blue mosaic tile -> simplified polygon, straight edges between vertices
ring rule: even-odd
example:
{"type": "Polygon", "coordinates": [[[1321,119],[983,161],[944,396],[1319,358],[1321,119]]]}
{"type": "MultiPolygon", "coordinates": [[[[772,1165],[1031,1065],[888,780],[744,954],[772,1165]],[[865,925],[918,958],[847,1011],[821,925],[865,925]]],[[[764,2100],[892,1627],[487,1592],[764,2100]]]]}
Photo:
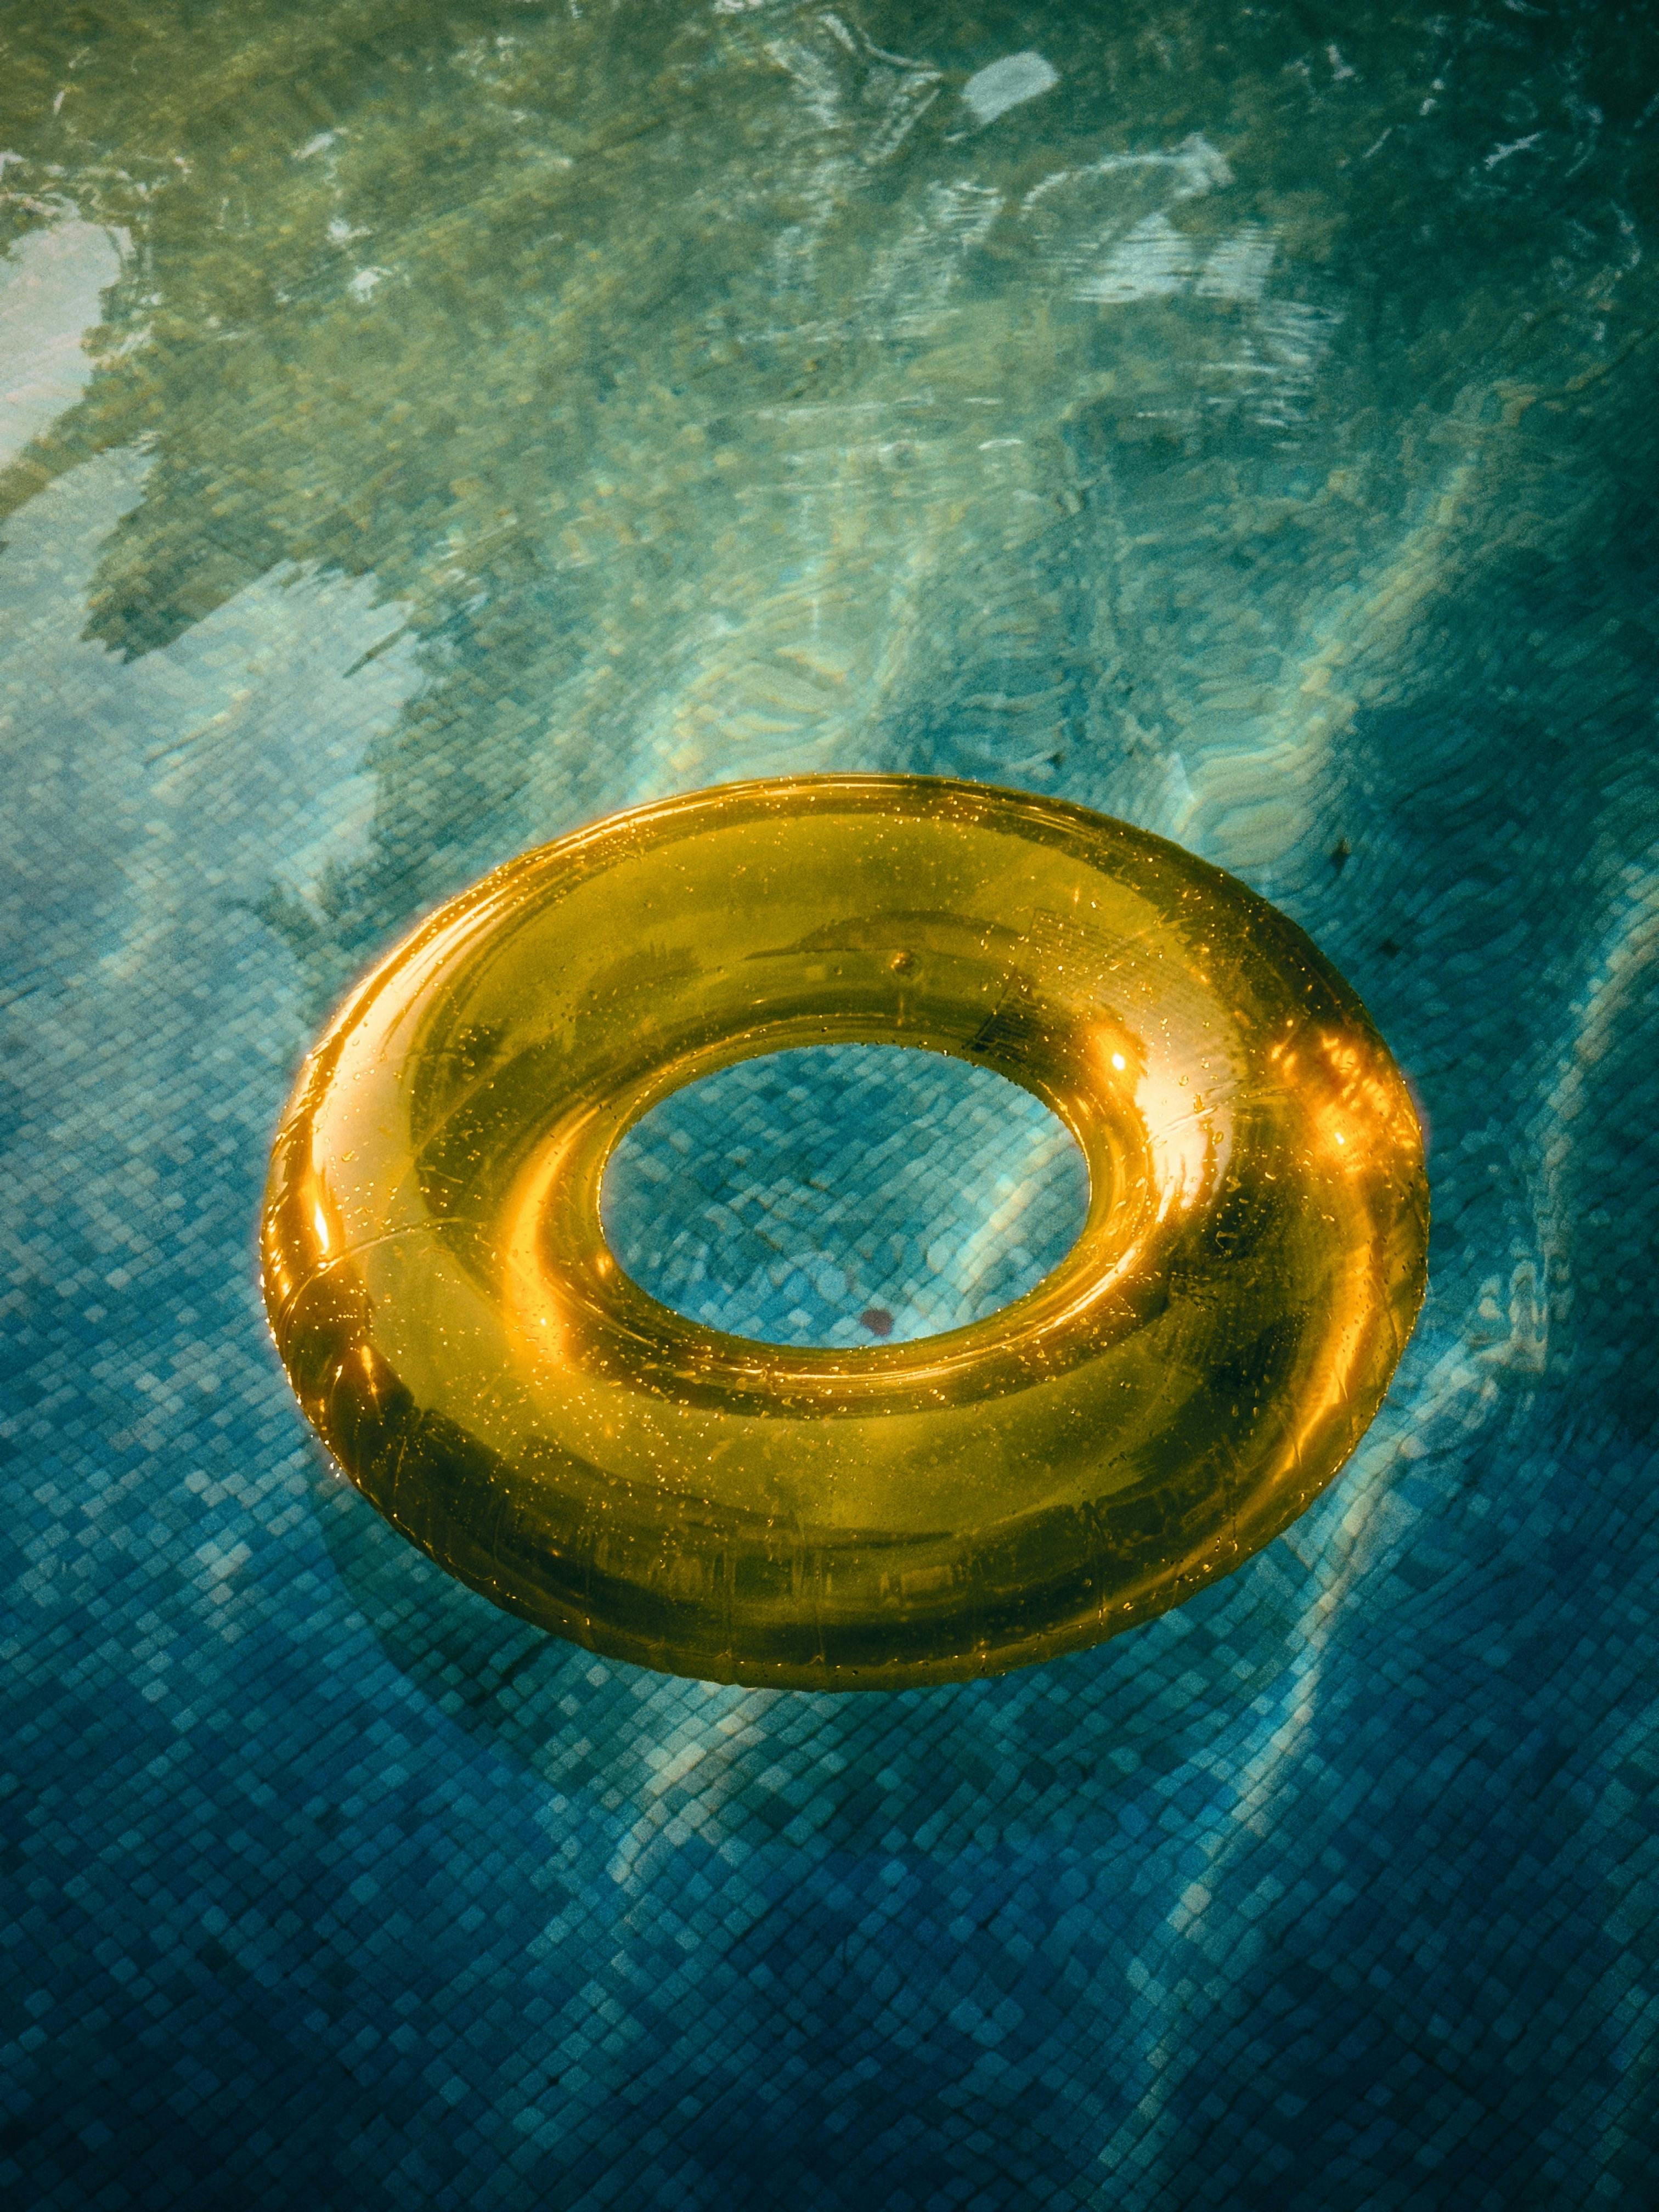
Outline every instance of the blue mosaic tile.
{"type": "Polygon", "coordinates": [[[606,1172],[602,1209],[606,1235],[623,1267],[652,1294],[704,1323],[763,1341],[840,1346],[911,1340],[986,1318],[1031,1289],[1063,1259],[1082,1230],[1088,1201],[1088,1172],[1074,1138],[1034,1097],[988,1070],[899,1047],[812,1047],[750,1060],[670,1096],[624,1136],[606,1172]]]}

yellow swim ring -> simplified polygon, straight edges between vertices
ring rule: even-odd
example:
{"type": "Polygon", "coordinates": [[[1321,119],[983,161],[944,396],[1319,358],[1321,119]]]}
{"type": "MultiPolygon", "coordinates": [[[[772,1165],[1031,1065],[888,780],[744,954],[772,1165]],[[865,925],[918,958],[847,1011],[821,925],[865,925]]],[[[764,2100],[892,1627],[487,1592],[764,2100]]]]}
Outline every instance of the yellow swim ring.
{"type": "Polygon", "coordinates": [[[747,781],[636,808],[512,860],[426,921],[358,987],[309,1055],[275,1143],[263,1223],[264,1292],[276,1344],[302,1407],[356,1487],[433,1559],[504,1607],[599,1652],[698,1678],[813,1688],[891,1688],[981,1676],[1081,1648],[1182,1601],[1272,1539],[1331,1480],[1376,1411],[1425,1290],[1427,1203],[1419,1130],[1403,1079],[1357,998],[1295,925],[1237,882],[1168,842],[1067,803],[950,780],[863,775],[747,781]],[[991,1318],[924,1340],[850,1350],[777,1347],[711,1331],[657,1303],[620,1270],[600,1228],[600,1178],[622,1133],[667,1093],[745,1057],[823,1042],[909,1044],[990,1066],[1035,1092],[1075,1133],[1091,1176],[1086,1223],[1069,1256],[1030,1292],[991,1318]]]}

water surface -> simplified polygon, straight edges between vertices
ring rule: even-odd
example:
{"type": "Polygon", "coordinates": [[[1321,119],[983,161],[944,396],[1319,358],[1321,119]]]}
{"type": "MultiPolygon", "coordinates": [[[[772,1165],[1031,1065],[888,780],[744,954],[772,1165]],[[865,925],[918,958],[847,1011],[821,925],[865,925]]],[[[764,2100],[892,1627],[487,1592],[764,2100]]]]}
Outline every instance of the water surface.
{"type": "Polygon", "coordinates": [[[3,1255],[8,1723],[0,2181],[44,2203],[850,2206],[1646,2206],[1656,2122],[1654,1296],[1659,824],[1654,748],[1659,20],[1650,6],[812,5],[12,1],[0,14],[0,700],[7,745],[3,1255]],[[1425,1317],[1368,1444],[1314,1514],[1224,1587],[1091,1655],[997,1683],[887,1700],[784,1697],[660,1680],[544,1641],[426,1568],[319,1464],[262,1334],[250,1246],[265,1146],[299,1054],[347,980],[428,907],[510,853],[621,804],[738,775],[856,768],[939,770],[1060,793],[1175,836],[1285,906],[1360,988],[1419,1092],[1431,1132],[1436,1243],[1425,1317]]]}

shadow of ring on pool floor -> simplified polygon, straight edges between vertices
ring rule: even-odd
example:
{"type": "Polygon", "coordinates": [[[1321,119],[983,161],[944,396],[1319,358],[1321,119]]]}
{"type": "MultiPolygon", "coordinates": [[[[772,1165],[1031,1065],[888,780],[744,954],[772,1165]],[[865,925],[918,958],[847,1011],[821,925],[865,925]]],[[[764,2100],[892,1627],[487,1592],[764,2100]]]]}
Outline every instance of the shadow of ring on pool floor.
{"type": "Polygon", "coordinates": [[[455,1723],[568,1797],[587,1796],[613,1813],[629,1808],[651,1833],[680,1818],[712,1845],[736,1837],[752,1847],[812,1835],[835,1850],[954,1854],[969,1844],[991,1849],[1038,1833],[1117,1828],[1121,1808],[1246,1723],[1250,1735],[1268,1735],[1301,1694],[1291,1675],[1340,1562],[1316,1541],[1283,1540],[1184,1607],[1079,1656],[968,1685],[881,1695],[779,1692],[690,1681],[602,1658],[503,1613],[423,1557],[335,1474],[317,1450],[315,1504],[328,1550],[349,1595],[394,1667],[455,1723]]]}

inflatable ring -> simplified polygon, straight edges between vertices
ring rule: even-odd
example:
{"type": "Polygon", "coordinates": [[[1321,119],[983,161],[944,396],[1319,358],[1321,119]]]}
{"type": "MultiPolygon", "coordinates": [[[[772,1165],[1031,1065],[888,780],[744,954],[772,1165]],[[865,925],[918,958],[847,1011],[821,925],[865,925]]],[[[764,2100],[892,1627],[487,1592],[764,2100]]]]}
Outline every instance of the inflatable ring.
{"type": "Polygon", "coordinates": [[[944,779],[870,775],[749,781],[637,808],[514,860],[422,923],[355,992],[307,1060],[276,1141],[263,1224],[264,1291],[276,1344],[302,1407],[358,1489],[436,1562],[502,1606],[601,1653],[700,1678],[811,1688],[893,1688],[984,1675],[1080,1648],[1182,1601],[1272,1539],[1330,1481],[1376,1411],[1425,1289],[1427,1209],[1419,1128],[1403,1080],[1357,999],[1296,926],[1238,883],[1170,842],[1066,803],[944,779]],[[1035,1092],[1075,1133],[1091,1176],[1086,1223],[1069,1255],[1036,1288],[989,1319],[922,1340],[846,1350],[785,1348],[716,1333],[658,1304],[622,1273],[600,1229],[600,1178],[621,1133],[668,1092],[745,1057],[823,1042],[904,1043],[990,1066],[1035,1092]]]}

